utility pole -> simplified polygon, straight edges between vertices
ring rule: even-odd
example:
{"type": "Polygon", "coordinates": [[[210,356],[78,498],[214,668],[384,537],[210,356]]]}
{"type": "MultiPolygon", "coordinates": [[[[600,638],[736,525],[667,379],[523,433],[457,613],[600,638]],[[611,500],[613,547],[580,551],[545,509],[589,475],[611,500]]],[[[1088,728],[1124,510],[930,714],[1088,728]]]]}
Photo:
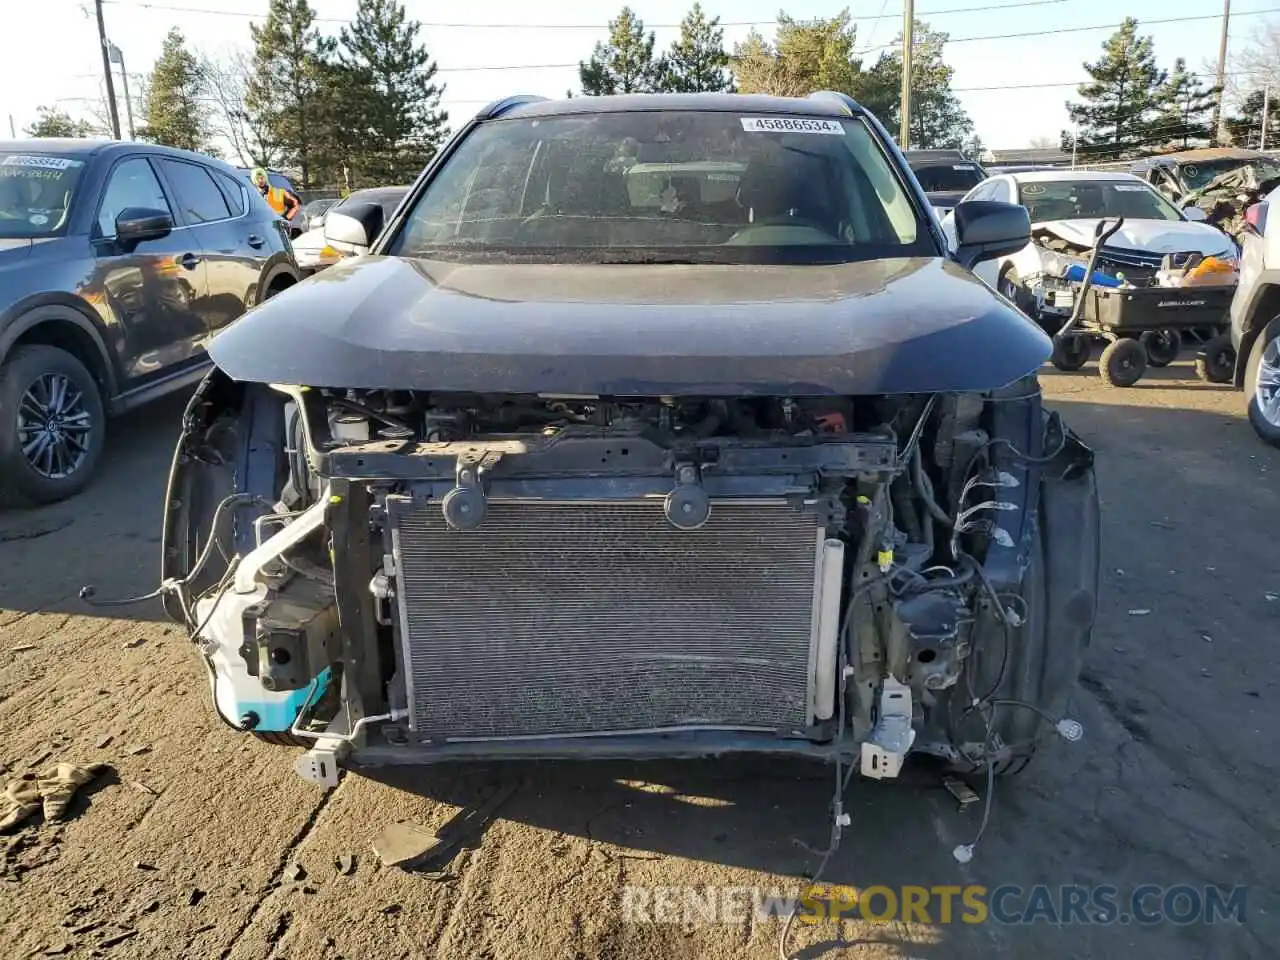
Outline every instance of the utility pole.
{"type": "Polygon", "coordinates": [[[902,151],[910,148],[910,123],[911,101],[912,57],[914,18],[914,0],[904,0],[904,14],[902,64],[902,82],[901,86],[899,147],[902,151]]]}
{"type": "Polygon", "coordinates": [[[1261,122],[1260,139],[1259,151],[1266,151],[1266,144],[1268,128],[1269,100],[1269,85],[1264,86],[1264,95],[1261,122]]]}
{"type": "Polygon", "coordinates": [[[113,136],[117,140],[121,139],[121,132],[112,76],[110,65],[108,43],[105,30],[102,0],[95,0],[96,16],[100,41],[108,107],[113,136]]]}
{"type": "Polygon", "coordinates": [[[9,123],[10,139],[17,139],[13,115],[9,113],[8,117],[9,123]]]}
{"type": "Polygon", "coordinates": [[[125,101],[127,121],[130,140],[136,140],[131,102],[127,78],[127,72],[122,51],[112,43],[108,43],[109,62],[118,63],[121,68],[123,91],[125,101]]]}
{"type": "Polygon", "coordinates": [[[1216,79],[1216,84],[1218,89],[1213,116],[1213,125],[1217,142],[1220,146],[1226,139],[1225,118],[1223,111],[1223,103],[1230,9],[1230,0],[1224,0],[1224,4],[1216,79]]]}

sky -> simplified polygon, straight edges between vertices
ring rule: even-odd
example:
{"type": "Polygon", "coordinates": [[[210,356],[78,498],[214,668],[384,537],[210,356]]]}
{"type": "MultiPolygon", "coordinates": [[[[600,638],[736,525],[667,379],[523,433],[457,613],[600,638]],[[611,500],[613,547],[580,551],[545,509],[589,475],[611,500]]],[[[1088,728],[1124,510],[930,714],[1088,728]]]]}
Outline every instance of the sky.
{"type": "MultiPolygon", "coordinates": [[[[1125,16],[1135,16],[1153,40],[1157,59],[1166,69],[1181,55],[1192,69],[1212,72],[1217,59],[1222,7],[1217,0],[916,0],[916,18],[951,35],[944,57],[956,69],[952,84],[987,148],[1023,148],[1042,136],[1055,139],[1068,124],[1064,103],[1085,76],[1082,63],[1098,59],[1102,43],[1125,16]]],[[[466,4],[446,4],[433,0],[405,0],[409,15],[423,22],[422,38],[440,66],[439,79],[448,85],[443,103],[455,127],[490,100],[520,92],[559,97],[568,89],[578,90],[576,62],[587,58],[621,4],[563,0],[539,13],[529,0],[473,0],[466,4]]],[[[39,105],[55,105],[76,116],[87,116],[103,95],[102,67],[92,0],[0,0],[5,7],[5,39],[0,45],[0,126],[10,120],[18,134],[35,119],[39,105]],[[47,42],[55,29],[58,44],[47,42]]],[[[214,54],[250,44],[249,24],[266,13],[268,0],[103,0],[108,38],[122,50],[130,75],[149,71],[170,28],[178,25],[193,48],[214,54]]],[[[721,16],[728,49],[755,27],[770,40],[779,7],[796,19],[831,16],[848,5],[857,23],[857,46],[870,62],[900,31],[903,0],[733,0],[702,0],[709,16],[721,16]]],[[[1229,46],[1238,50],[1267,21],[1280,25],[1280,0],[1233,0],[1229,46]]],[[[658,49],[670,45],[692,0],[632,0],[631,6],[657,35],[658,49]]],[[[335,34],[354,13],[357,0],[311,0],[323,31],[335,34]]]]}

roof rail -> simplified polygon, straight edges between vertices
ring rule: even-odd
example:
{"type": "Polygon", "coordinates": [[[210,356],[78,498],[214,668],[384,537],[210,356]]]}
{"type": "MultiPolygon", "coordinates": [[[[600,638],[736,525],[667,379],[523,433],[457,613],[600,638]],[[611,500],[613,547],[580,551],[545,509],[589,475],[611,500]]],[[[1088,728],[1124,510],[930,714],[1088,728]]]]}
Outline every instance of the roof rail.
{"type": "Polygon", "coordinates": [[[862,109],[855,99],[847,94],[834,91],[824,90],[812,92],[808,95],[808,99],[833,100],[844,107],[848,115],[852,116],[854,112],[862,109]]]}
{"type": "Polygon", "coordinates": [[[518,106],[530,103],[545,102],[548,98],[536,95],[520,94],[493,101],[477,112],[476,118],[480,120],[487,120],[497,118],[518,106]]]}

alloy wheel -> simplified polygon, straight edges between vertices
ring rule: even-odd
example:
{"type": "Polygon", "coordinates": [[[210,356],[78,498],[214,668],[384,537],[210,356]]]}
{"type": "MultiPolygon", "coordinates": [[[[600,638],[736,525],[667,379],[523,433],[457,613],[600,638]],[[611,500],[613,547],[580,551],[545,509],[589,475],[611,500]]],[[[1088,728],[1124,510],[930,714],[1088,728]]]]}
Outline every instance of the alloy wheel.
{"type": "Polygon", "coordinates": [[[28,464],[38,475],[51,480],[65,479],[77,471],[89,456],[91,432],[94,427],[83,393],[68,376],[60,373],[46,373],[32,382],[21,396],[17,411],[17,433],[19,445],[28,464]]]}
{"type": "Polygon", "coordinates": [[[1258,366],[1255,396],[1258,410],[1266,421],[1274,427],[1280,428],[1280,338],[1272,338],[1263,348],[1258,366]]]}

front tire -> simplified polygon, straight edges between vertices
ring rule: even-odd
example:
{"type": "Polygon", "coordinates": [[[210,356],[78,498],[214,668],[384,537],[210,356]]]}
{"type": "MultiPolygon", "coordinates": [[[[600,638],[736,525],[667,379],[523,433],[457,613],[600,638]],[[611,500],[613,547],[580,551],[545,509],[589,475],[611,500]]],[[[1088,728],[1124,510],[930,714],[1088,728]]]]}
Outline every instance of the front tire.
{"type": "Polygon", "coordinates": [[[1235,351],[1229,334],[1221,333],[1211,338],[1203,344],[1195,363],[1197,375],[1205,382],[1219,384],[1230,383],[1233,377],[1235,362],[1235,351]]]}
{"type": "Polygon", "coordinates": [[[92,478],[105,442],[105,412],[98,384],[82,363],[68,352],[45,344],[18,347],[0,367],[0,504],[15,505],[47,504],[63,500],[82,491],[92,478]]]}
{"type": "Polygon", "coordinates": [[[1137,383],[1145,372],[1147,367],[1147,356],[1145,348],[1139,341],[1131,338],[1121,338],[1110,343],[1103,352],[1099,362],[1099,374],[1104,383],[1116,387],[1130,387],[1137,383]]]}
{"type": "Polygon", "coordinates": [[[1014,268],[1010,266],[1005,269],[998,279],[997,291],[1016,305],[1020,311],[1035,320],[1036,313],[1032,299],[1021,285],[1019,276],[1014,268]]]}
{"type": "Polygon", "coordinates": [[[1271,446],[1280,448],[1280,323],[1273,321],[1264,332],[1251,351],[1245,373],[1244,384],[1248,419],[1258,437],[1271,446]]]}

